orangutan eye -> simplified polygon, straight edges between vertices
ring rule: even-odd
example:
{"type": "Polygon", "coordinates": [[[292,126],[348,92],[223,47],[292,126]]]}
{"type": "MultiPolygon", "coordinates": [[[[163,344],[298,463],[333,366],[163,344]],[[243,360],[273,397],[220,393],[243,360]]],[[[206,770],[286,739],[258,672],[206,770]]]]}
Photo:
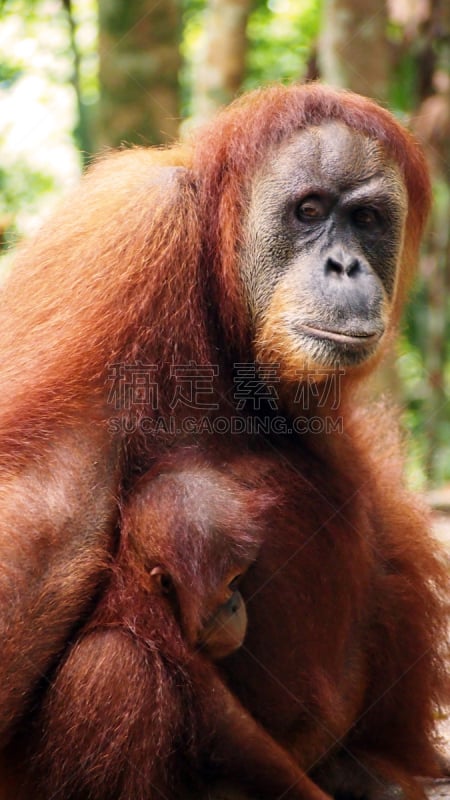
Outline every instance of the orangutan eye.
{"type": "Polygon", "coordinates": [[[300,221],[309,222],[313,222],[322,220],[326,218],[328,214],[328,210],[324,199],[317,195],[310,195],[299,202],[296,208],[296,215],[300,221]]]}
{"type": "Polygon", "coordinates": [[[233,592],[237,590],[240,582],[243,576],[242,572],[233,578],[228,585],[228,588],[233,592]]]}
{"type": "Polygon", "coordinates": [[[361,207],[354,210],[352,214],[352,219],[354,223],[357,227],[364,228],[372,228],[378,225],[380,220],[378,212],[374,209],[369,207],[361,207]]]}

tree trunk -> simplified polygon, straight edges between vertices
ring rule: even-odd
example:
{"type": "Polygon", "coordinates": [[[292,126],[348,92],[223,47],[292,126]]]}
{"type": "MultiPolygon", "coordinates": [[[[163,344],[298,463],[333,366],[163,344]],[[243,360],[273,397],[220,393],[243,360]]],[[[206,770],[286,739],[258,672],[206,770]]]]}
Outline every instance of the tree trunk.
{"type": "Polygon", "coordinates": [[[179,120],[179,91],[178,87],[180,24],[180,6],[177,0],[134,0],[128,3],[115,0],[99,0],[99,42],[100,64],[100,98],[97,137],[99,146],[109,145],[116,146],[122,143],[157,144],[172,140],[177,136],[179,120]]]}
{"type": "Polygon", "coordinates": [[[241,86],[245,74],[247,43],[247,23],[253,0],[209,0],[207,5],[205,30],[200,57],[197,63],[194,75],[193,108],[193,119],[198,123],[210,118],[219,107],[228,103],[234,98],[241,86]]]}
{"type": "Polygon", "coordinates": [[[386,99],[389,73],[389,51],[386,36],[387,17],[385,3],[379,0],[324,0],[323,9],[322,34],[319,45],[319,64],[322,77],[327,83],[352,90],[379,100],[386,99]]]}

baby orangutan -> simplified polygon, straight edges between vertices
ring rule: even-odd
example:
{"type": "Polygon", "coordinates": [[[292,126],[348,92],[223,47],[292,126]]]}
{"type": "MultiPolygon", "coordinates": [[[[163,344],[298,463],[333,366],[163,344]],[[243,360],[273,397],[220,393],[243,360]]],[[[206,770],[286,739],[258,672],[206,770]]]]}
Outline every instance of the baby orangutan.
{"type": "Polygon", "coordinates": [[[110,583],[98,605],[61,662],[39,712],[31,775],[19,796],[69,800],[143,800],[181,797],[188,784],[199,797],[199,781],[225,777],[261,799],[323,800],[326,796],[295,764],[279,745],[257,724],[225,686],[212,660],[222,658],[241,646],[246,630],[246,608],[237,587],[239,579],[256,557],[263,532],[262,516],[274,499],[269,491],[250,489],[191,450],[177,451],[176,458],[160,463],[141,478],[123,511],[120,549],[112,567],[110,583]]]}

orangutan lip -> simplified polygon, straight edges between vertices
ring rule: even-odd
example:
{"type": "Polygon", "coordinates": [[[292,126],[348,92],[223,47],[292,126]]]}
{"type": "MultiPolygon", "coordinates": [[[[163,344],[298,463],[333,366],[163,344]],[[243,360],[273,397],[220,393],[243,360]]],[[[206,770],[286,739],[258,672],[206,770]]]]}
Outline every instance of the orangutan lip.
{"type": "Polygon", "coordinates": [[[346,332],[318,328],[304,324],[296,325],[298,331],[307,334],[316,338],[327,339],[338,343],[350,345],[356,348],[364,348],[371,344],[376,343],[381,337],[385,330],[379,330],[370,332],[354,333],[344,333],[346,332]]]}

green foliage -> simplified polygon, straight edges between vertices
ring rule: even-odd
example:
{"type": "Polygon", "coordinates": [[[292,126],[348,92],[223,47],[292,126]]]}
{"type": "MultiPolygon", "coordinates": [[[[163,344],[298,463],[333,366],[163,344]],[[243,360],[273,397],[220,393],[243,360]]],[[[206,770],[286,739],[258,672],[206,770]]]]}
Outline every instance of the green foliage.
{"type": "Polygon", "coordinates": [[[404,330],[399,349],[400,355],[397,361],[397,367],[402,386],[402,398],[404,406],[403,423],[408,434],[409,472],[415,486],[424,487],[429,480],[436,485],[450,481],[450,376],[450,296],[447,300],[447,311],[446,315],[447,329],[444,335],[445,348],[444,359],[443,391],[439,392],[434,388],[427,363],[427,343],[430,320],[433,311],[429,302],[428,282],[422,278],[418,281],[404,316],[404,330]],[[430,430],[433,430],[433,440],[430,440],[430,430]]]}
{"type": "Polygon", "coordinates": [[[181,45],[182,65],[180,72],[181,104],[181,114],[183,118],[188,118],[190,114],[193,72],[192,67],[193,57],[199,43],[203,27],[203,20],[205,9],[205,5],[204,0],[183,0],[183,29],[181,45]]]}
{"type": "Polygon", "coordinates": [[[309,60],[314,52],[319,31],[320,12],[321,0],[305,0],[301,3],[296,0],[261,0],[249,18],[248,33],[249,46],[248,59],[248,74],[244,85],[245,89],[255,88],[271,81],[288,82],[299,80],[304,76],[309,60]]]}
{"type": "Polygon", "coordinates": [[[430,482],[435,485],[450,482],[450,450],[448,444],[450,440],[450,362],[447,361],[445,373],[446,397],[442,399],[439,417],[435,421],[435,438],[431,453],[428,427],[429,417],[429,393],[428,388],[429,376],[424,362],[423,351],[413,345],[406,335],[400,346],[402,354],[397,361],[397,368],[402,384],[404,409],[402,417],[402,423],[407,433],[408,475],[412,484],[417,488],[423,488],[430,482]],[[431,475],[428,473],[431,464],[431,475]]]}
{"type": "Polygon", "coordinates": [[[0,89],[4,90],[10,88],[15,81],[21,77],[23,71],[21,66],[11,63],[5,63],[0,62],[0,89]]]}
{"type": "Polygon", "coordinates": [[[15,242],[19,234],[16,223],[17,214],[28,214],[35,217],[42,207],[43,199],[46,194],[51,195],[55,189],[55,180],[53,176],[30,168],[26,163],[22,162],[16,165],[14,172],[0,165],[0,249],[11,247],[15,242]]]}
{"type": "Polygon", "coordinates": [[[419,100],[420,66],[420,44],[413,43],[409,48],[403,45],[404,30],[399,24],[388,23],[387,37],[392,46],[393,59],[391,66],[388,94],[389,107],[395,111],[400,116],[409,115],[412,109],[417,108],[419,100]]]}
{"type": "MultiPolygon", "coordinates": [[[[300,3],[296,0],[257,0],[255,7],[250,15],[247,30],[248,45],[247,60],[247,75],[242,88],[248,90],[274,81],[285,82],[292,82],[303,78],[310,60],[315,51],[319,28],[321,0],[304,0],[300,3]]],[[[183,34],[182,51],[184,62],[181,74],[182,98],[182,114],[189,117],[192,112],[191,105],[191,92],[193,76],[192,66],[199,48],[204,27],[206,4],[203,0],[184,0],[183,34]]]]}
{"type": "Polygon", "coordinates": [[[73,139],[77,116],[77,94],[75,90],[75,61],[74,42],[86,58],[82,59],[77,81],[84,102],[90,103],[97,96],[95,0],[73,0],[71,4],[73,19],[69,18],[64,0],[3,0],[0,6],[0,244],[6,246],[17,237],[32,230],[57,195],[79,173],[79,157],[73,139]],[[82,17],[82,24],[76,21],[82,17]]]}

